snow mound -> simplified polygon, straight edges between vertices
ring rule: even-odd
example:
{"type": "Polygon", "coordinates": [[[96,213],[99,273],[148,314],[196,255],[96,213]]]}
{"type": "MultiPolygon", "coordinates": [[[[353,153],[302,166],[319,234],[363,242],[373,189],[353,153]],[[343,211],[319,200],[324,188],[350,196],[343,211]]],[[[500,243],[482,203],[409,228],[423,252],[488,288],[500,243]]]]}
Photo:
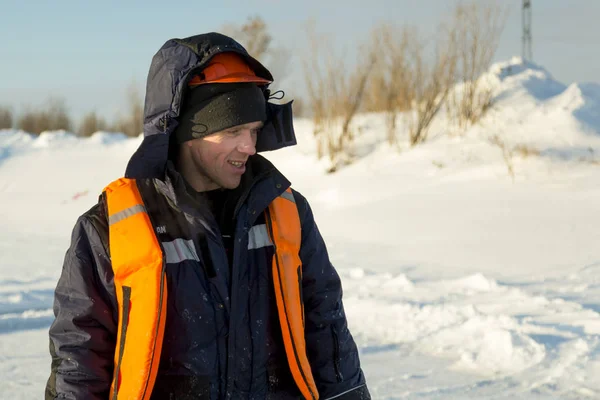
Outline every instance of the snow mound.
{"type": "Polygon", "coordinates": [[[34,139],[32,135],[20,130],[3,129],[5,130],[0,130],[0,162],[7,159],[27,147],[30,146],[34,139]]]}
{"type": "Polygon", "coordinates": [[[125,134],[121,133],[115,133],[102,131],[98,131],[91,135],[89,139],[88,138],[89,142],[99,144],[108,145],[121,142],[126,140],[129,138],[125,134]]]}
{"type": "Polygon", "coordinates": [[[401,274],[397,276],[390,279],[383,283],[382,287],[386,289],[391,289],[404,290],[402,291],[412,290],[414,287],[413,281],[412,283],[405,274],[401,274]]]}
{"type": "Polygon", "coordinates": [[[486,278],[482,273],[478,273],[470,276],[452,281],[448,282],[449,289],[454,292],[465,292],[469,293],[476,292],[488,292],[493,291],[498,289],[497,283],[493,280],[486,278]]]}
{"type": "Polygon", "coordinates": [[[70,132],[63,130],[59,130],[55,131],[46,131],[41,133],[32,145],[33,148],[47,148],[54,147],[54,148],[63,146],[67,144],[73,144],[78,142],[79,138],[74,134],[70,132]]]}
{"type": "Polygon", "coordinates": [[[553,108],[548,113],[557,113],[562,111],[569,114],[586,128],[600,134],[600,85],[593,83],[574,83],[569,86],[560,94],[550,100],[549,107],[553,108]]]}
{"type": "Polygon", "coordinates": [[[522,60],[520,57],[513,57],[510,61],[496,63],[491,66],[488,72],[481,77],[481,79],[495,85],[496,101],[507,100],[517,100],[523,96],[530,96],[539,101],[547,100],[559,94],[565,90],[565,85],[555,80],[551,74],[544,68],[536,64],[522,60]]]}
{"type": "Polygon", "coordinates": [[[517,331],[517,325],[514,319],[505,317],[487,316],[476,316],[457,326],[447,328],[431,336],[421,344],[421,348],[439,356],[458,358],[452,368],[465,370],[484,375],[513,374],[524,370],[541,362],[545,356],[545,347],[530,337],[517,331]]]}
{"type": "MultiPolygon", "coordinates": [[[[487,75],[488,80],[492,75],[495,82],[496,96],[495,100],[501,108],[510,108],[521,105],[526,112],[531,112],[534,117],[541,111],[545,117],[550,117],[554,122],[563,119],[571,119],[580,124],[585,128],[600,132],[600,85],[593,83],[573,83],[568,86],[555,80],[550,73],[540,66],[528,62],[524,62],[519,58],[514,58],[510,62],[494,64],[487,75]]],[[[564,130],[561,134],[576,134],[581,133],[576,129],[568,131],[564,130]]],[[[544,130],[546,124],[538,124],[538,129],[544,130]]],[[[543,121],[536,120],[537,124],[543,121]]]]}
{"type": "Polygon", "coordinates": [[[0,132],[0,148],[4,148],[10,146],[29,144],[34,140],[34,136],[21,130],[6,129],[2,129],[0,132]]]}
{"type": "Polygon", "coordinates": [[[365,277],[366,273],[364,269],[360,268],[353,268],[348,271],[348,276],[352,279],[361,279],[365,277]]]}
{"type": "MultiPolygon", "coordinates": [[[[460,141],[453,143],[455,149],[450,149],[445,157],[444,167],[459,164],[489,168],[494,160],[499,163],[509,155],[512,160],[536,156],[548,165],[558,162],[581,162],[595,164],[600,162],[600,85],[589,83],[574,83],[568,86],[555,80],[549,72],[542,67],[516,57],[508,61],[495,64],[480,79],[481,86],[491,88],[493,96],[492,107],[479,123],[458,134],[460,141]]],[[[449,123],[446,116],[441,116],[434,123],[432,131],[444,131],[449,123]]],[[[431,135],[438,138],[439,144],[445,143],[443,134],[431,135]]],[[[457,85],[456,90],[460,91],[461,86],[457,85]]],[[[425,145],[432,146],[433,142],[425,145]]]]}

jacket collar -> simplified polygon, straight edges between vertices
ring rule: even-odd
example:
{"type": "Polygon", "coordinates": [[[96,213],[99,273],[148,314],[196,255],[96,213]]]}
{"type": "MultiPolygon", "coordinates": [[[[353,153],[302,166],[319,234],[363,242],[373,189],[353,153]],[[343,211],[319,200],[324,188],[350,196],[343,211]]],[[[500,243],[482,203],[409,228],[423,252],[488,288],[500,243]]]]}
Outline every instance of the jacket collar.
{"type": "MultiPolygon", "coordinates": [[[[283,193],[291,184],[272,163],[260,155],[254,155],[249,158],[246,171],[243,175],[240,185],[235,189],[233,189],[228,197],[228,207],[233,207],[233,217],[238,217],[242,209],[248,214],[248,220],[252,220],[255,215],[265,210],[272,201],[283,193]]],[[[187,184],[182,176],[176,169],[173,163],[170,159],[167,163],[166,172],[163,179],[154,179],[154,184],[157,190],[164,195],[174,206],[191,215],[197,214],[199,205],[194,196],[189,193],[187,184]]]]}

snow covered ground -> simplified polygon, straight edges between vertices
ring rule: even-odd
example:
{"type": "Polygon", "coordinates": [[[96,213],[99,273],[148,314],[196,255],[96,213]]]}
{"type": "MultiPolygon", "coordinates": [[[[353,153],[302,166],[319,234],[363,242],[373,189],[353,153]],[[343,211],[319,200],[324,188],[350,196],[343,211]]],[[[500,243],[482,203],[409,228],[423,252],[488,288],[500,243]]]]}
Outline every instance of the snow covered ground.
{"type": "MultiPolygon", "coordinates": [[[[513,60],[493,67],[488,77],[497,89],[497,103],[482,123],[459,135],[441,117],[432,128],[432,140],[419,148],[394,150],[383,143],[384,121],[380,115],[362,115],[356,120],[358,160],[333,175],[324,174],[325,164],[315,160],[310,121],[297,120],[298,147],[267,154],[310,201],[334,262],[344,282],[345,304],[351,329],[360,348],[370,389],[375,399],[600,399],[600,211],[600,85],[593,84],[562,85],[542,68],[513,60]],[[502,149],[489,139],[498,136],[512,159],[514,178],[509,175],[502,149]]],[[[105,185],[123,173],[127,160],[141,140],[99,133],[83,141],[63,132],[48,133],[36,138],[18,131],[0,131],[0,377],[0,399],[41,399],[50,366],[47,331],[52,319],[52,295],[75,218],[91,206],[105,185]]]]}

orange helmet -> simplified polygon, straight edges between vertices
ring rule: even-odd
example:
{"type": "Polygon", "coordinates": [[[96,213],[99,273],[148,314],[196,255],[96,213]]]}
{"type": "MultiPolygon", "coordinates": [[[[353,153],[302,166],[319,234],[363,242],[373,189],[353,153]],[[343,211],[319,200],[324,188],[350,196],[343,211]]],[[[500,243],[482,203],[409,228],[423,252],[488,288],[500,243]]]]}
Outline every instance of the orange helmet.
{"type": "Polygon", "coordinates": [[[241,56],[233,52],[224,52],[214,56],[200,74],[193,76],[188,85],[192,88],[203,84],[212,83],[230,83],[251,82],[259,84],[268,84],[272,81],[257,76],[241,56]]]}

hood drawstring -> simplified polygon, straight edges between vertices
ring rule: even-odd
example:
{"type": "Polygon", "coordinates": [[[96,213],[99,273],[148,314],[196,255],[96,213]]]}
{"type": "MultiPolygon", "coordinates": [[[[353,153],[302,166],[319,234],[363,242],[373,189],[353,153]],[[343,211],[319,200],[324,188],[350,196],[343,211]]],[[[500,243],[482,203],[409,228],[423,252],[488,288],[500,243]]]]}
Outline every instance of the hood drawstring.
{"type": "Polygon", "coordinates": [[[273,93],[272,94],[270,89],[265,89],[264,91],[265,97],[267,101],[272,99],[281,100],[285,96],[285,92],[283,90],[279,90],[273,93]]]}

